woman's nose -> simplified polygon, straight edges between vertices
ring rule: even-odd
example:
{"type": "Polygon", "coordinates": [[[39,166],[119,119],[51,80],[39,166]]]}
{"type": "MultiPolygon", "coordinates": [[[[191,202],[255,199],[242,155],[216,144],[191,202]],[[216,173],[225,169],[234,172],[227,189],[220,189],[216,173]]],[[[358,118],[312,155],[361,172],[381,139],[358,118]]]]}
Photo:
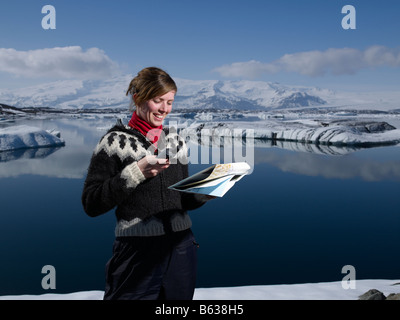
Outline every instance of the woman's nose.
{"type": "Polygon", "coordinates": [[[163,102],[160,107],[159,112],[169,113],[171,109],[171,104],[170,106],[167,102],[163,102]]]}

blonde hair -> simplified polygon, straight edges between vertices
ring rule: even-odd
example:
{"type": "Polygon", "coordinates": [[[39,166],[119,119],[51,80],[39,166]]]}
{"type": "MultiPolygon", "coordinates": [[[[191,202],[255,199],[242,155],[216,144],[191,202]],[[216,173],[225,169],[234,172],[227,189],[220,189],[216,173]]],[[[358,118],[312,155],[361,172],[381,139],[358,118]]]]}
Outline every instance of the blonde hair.
{"type": "Polygon", "coordinates": [[[130,93],[132,96],[132,101],[130,109],[133,109],[133,106],[140,107],[141,104],[152,99],[156,97],[161,96],[171,91],[177,92],[177,87],[173,79],[163,70],[159,68],[155,67],[149,67],[145,68],[138,72],[137,76],[131,80],[129,87],[126,93],[127,97],[130,93]]]}

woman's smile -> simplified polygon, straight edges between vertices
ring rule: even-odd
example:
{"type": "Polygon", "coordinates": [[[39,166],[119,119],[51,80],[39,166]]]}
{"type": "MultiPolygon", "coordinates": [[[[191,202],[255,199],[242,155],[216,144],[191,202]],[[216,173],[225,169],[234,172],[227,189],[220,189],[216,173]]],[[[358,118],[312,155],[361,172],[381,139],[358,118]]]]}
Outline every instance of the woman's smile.
{"type": "Polygon", "coordinates": [[[137,107],[136,114],[143,120],[147,122],[154,127],[158,127],[162,125],[163,121],[167,115],[171,112],[172,108],[172,104],[174,100],[175,95],[175,91],[170,91],[163,95],[158,97],[153,98],[137,107]]]}

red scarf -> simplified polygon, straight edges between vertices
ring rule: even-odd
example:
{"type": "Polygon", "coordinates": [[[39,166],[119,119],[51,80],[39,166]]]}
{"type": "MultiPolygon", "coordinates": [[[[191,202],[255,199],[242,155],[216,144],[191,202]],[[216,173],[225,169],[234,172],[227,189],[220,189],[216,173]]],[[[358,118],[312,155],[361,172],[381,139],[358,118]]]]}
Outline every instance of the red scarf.
{"type": "Polygon", "coordinates": [[[157,148],[157,143],[161,134],[163,126],[154,127],[152,126],[148,123],[140,118],[139,117],[135,111],[133,114],[131,119],[128,124],[131,127],[139,131],[140,132],[157,148]]]}

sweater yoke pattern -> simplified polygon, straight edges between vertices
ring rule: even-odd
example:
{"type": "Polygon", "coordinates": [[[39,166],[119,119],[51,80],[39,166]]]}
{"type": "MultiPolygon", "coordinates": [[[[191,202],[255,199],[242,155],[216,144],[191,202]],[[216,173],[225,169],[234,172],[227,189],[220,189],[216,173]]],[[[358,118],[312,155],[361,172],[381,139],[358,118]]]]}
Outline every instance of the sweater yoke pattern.
{"type": "Polygon", "coordinates": [[[182,160],[182,163],[174,164],[155,178],[145,179],[136,162],[147,155],[154,154],[155,147],[144,136],[127,126],[117,125],[104,135],[97,145],[94,150],[83,193],[83,203],[88,207],[94,204],[96,210],[87,214],[94,216],[104,213],[110,208],[116,206],[117,224],[115,230],[115,236],[157,236],[165,234],[169,230],[174,232],[186,230],[191,227],[192,223],[190,218],[186,211],[193,209],[203,204],[195,200],[189,195],[166,189],[168,185],[172,184],[174,179],[181,179],[185,177],[187,169],[183,169],[187,160],[187,146],[177,133],[165,131],[163,146],[167,148],[173,148],[178,147],[177,158],[182,160]],[[105,174],[105,168],[111,165],[116,175],[109,178],[98,178],[105,174]],[[163,189],[156,187],[160,182],[163,189]],[[154,200],[149,202],[149,198],[154,200]]]}
{"type": "Polygon", "coordinates": [[[98,144],[94,150],[94,154],[98,154],[102,150],[106,152],[109,157],[117,155],[122,162],[129,157],[131,157],[136,161],[147,155],[152,155],[151,148],[145,149],[135,136],[128,136],[125,132],[119,131],[114,131],[105,135],[98,144]]]}

